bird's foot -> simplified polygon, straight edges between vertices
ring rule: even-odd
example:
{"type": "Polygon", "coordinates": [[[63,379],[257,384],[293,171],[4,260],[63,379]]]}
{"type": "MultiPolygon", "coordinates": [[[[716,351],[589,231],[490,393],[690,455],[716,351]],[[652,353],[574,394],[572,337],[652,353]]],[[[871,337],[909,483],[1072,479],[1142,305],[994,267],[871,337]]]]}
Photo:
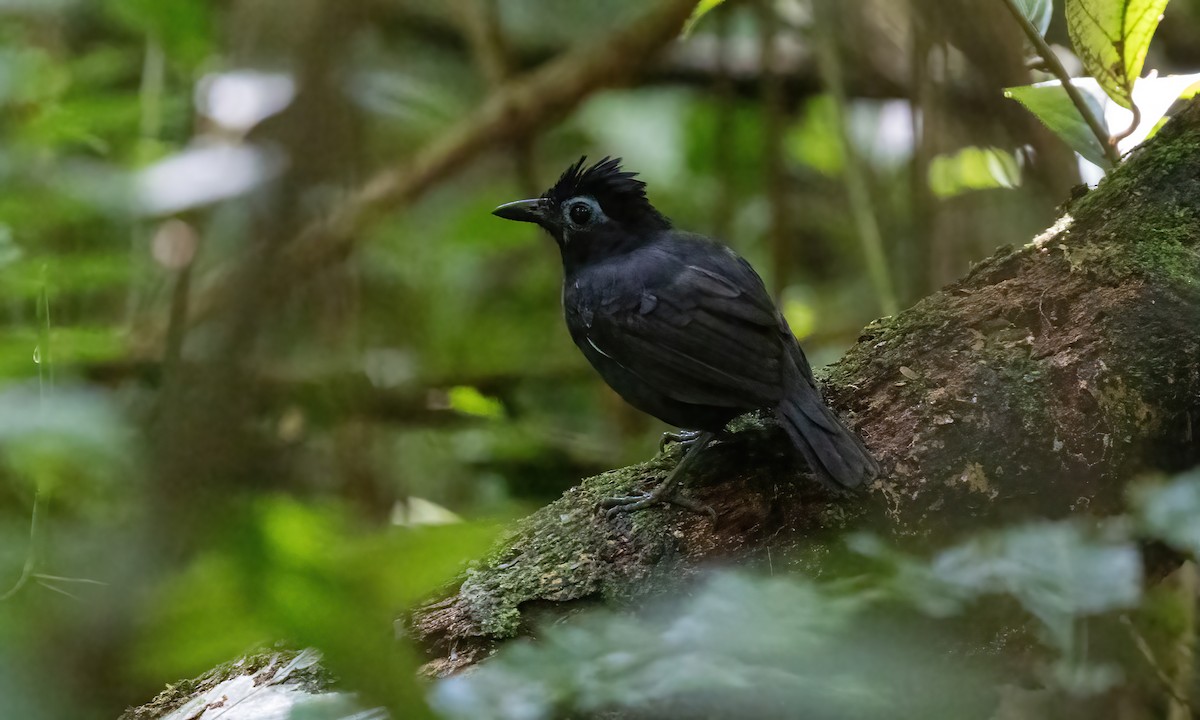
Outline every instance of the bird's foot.
{"type": "Polygon", "coordinates": [[[631,513],[651,507],[658,504],[674,504],[696,513],[708,515],[715,524],[717,517],[717,513],[713,508],[696,500],[682,496],[676,492],[661,492],[663,484],[649,492],[608,498],[601,501],[601,507],[607,508],[606,517],[611,519],[622,513],[631,513]]]}
{"type": "Polygon", "coordinates": [[[663,452],[669,443],[680,443],[689,446],[697,440],[703,431],[685,430],[681,430],[677,432],[666,432],[662,434],[659,445],[659,453],[663,452]]]}
{"type": "Polygon", "coordinates": [[[681,496],[675,489],[678,482],[684,475],[688,467],[700,453],[699,451],[713,439],[714,432],[700,432],[690,433],[685,431],[675,436],[678,442],[682,444],[684,454],[679,463],[659,485],[649,492],[609,498],[602,501],[601,506],[607,509],[606,516],[610,519],[622,513],[635,512],[659,504],[674,504],[698,513],[706,514],[716,523],[717,515],[712,508],[697,501],[681,496]]]}

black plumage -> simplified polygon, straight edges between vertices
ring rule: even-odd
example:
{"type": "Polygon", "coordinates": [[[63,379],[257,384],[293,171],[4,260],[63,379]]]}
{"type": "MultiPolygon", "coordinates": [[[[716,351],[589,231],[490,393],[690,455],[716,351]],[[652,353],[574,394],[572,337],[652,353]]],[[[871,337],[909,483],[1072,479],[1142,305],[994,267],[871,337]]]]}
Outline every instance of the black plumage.
{"type": "Polygon", "coordinates": [[[761,408],[771,408],[817,479],[834,488],[854,488],[876,476],[879,468],[856,434],[847,429],[823,401],[803,352],[754,269],[728,247],[697,234],[677,230],[647,200],[644,183],[620,168],[620,159],[605,159],[586,169],[582,157],[540,198],[503,205],[494,212],[501,217],[538,223],[554,237],[561,251],[564,271],[563,306],[571,337],[601,376],[630,404],[674,426],[713,433],[721,431],[732,417],[761,408]]]}

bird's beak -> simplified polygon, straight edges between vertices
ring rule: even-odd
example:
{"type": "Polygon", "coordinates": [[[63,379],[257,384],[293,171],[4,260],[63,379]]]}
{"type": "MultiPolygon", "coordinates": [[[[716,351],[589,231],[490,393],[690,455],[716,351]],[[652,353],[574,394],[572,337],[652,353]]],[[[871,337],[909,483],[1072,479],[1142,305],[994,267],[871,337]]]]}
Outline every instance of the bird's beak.
{"type": "Polygon", "coordinates": [[[541,199],[529,199],[516,201],[504,204],[493,210],[492,214],[505,219],[526,222],[541,223],[543,219],[541,199]]]}

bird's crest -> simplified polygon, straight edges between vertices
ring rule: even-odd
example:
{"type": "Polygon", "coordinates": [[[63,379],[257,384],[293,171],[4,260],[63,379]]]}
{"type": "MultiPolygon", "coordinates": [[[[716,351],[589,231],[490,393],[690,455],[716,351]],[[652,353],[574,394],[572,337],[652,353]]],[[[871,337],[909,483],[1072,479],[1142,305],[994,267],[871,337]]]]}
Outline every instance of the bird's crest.
{"type": "Polygon", "coordinates": [[[646,184],[637,178],[637,173],[621,170],[621,158],[606,157],[588,168],[583,167],[587,159],[585,155],[565,170],[554,186],[547,190],[543,197],[557,206],[575,196],[588,195],[594,197],[608,215],[622,222],[638,222],[669,226],[669,222],[650,203],[645,194],[646,184]]]}

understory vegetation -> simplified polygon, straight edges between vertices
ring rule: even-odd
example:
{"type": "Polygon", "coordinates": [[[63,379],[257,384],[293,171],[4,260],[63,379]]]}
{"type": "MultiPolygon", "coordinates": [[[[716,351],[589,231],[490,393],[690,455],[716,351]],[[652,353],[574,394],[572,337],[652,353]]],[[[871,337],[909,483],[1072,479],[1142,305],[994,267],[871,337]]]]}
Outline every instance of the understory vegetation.
{"type": "Polygon", "coordinates": [[[0,717],[134,720],[639,717],[972,718],[1200,718],[1196,614],[1200,549],[1200,220],[1200,0],[606,0],[0,0],[0,717]],[[719,511],[717,523],[674,506],[606,520],[596,503],[665,476],[682,452],[658,443],[665,426],[625,405],[588,367],[562,325],[560,257],[540,229],[491,216],[497,204],[540,195],[580,155],[622,157],[674,225],[722,239],[757,268],[836,407],[884,464],[884,475],[866,491],[836,498],[813,484],[768,417],[738,418],[685,488],[719,511]]]}

